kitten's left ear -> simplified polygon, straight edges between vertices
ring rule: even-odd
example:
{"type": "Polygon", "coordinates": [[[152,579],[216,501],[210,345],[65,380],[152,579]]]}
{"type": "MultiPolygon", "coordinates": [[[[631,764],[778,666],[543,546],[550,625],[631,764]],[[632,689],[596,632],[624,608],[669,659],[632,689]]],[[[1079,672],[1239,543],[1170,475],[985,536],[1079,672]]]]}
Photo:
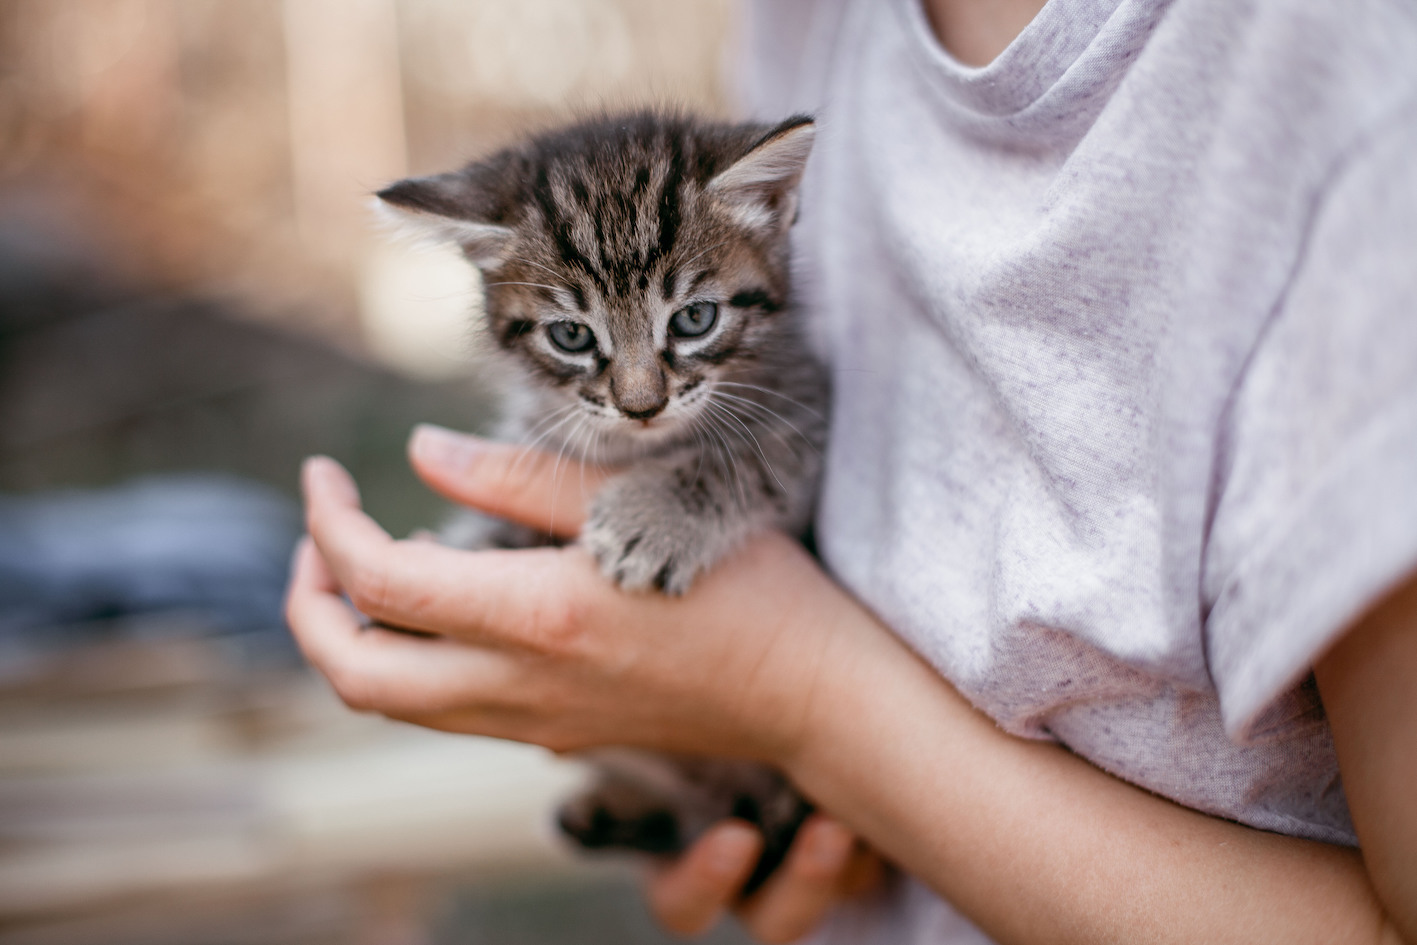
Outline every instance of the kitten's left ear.
{"type": "Polygon", "coordinates": [[[795,221],[798,187],[815,138],[814,120],[809,116],[799,115],[788,119],[771,130],[750,149],[748,153],[709,181],[705,191],[727,203],[742,224],[753,229],[770,229],[777,232],[785,231],[795,221]]]}
{"type": "Polygon", "coordinates": [[[456,243],[471,263],[480,269],[492,268],[504,261],[516,234],[509,228],[479,219],[477,194],[468,170],[401,180],[377,192],[377,208],[396,222],[438,242],[456,243]]]}

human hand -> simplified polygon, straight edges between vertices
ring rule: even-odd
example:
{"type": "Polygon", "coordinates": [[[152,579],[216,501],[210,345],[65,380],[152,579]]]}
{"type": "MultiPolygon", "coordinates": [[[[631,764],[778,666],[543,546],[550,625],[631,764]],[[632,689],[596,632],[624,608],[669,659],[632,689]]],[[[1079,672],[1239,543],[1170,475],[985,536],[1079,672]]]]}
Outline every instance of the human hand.
{"type": "MultiPolygon", "coordinates": [[[[792,734],[761,732],[763,719],[804,719],[808,695],[816,657],[830,651],[831,607],[858,610],[791,541],[767,535],[720,579],[712,575],[683,600],[613,592],[576,548],[468,554],[421,543],[394,542],[360,512],[352,481],[331,461],[315,460],[305,471],[311,535],[298,554],[288,604],[291,625],[306,652],[349,704],[440,728],[513,737],[565,749],[614,740],[650,746],[751,755],[782,762],[792,734]],[[642,699],[626,698],[625,681],[633,679],[665,698],[666,683],[679,699],[695,696],[695,681],[725,682],[727,717],[759,735],[742,739],[683,723],[683,714],[654,709],[642,699]],[[607,681],[613,701],[641,707],[633,725],[612,713],[589,725],[588,707],[605,709],[607,681]],[[386,624],[433,634],[418,638],[374,626],[365,628],[340,595],[346,587],[363,612],[386,624]],[[784,661],[796,670],[774,685],[762,685],[784,661]],[[692,642],[687,655],[666,644],[692,642]]],[[[769,942],[793,939],[816,924],[834,899],[875,883],[880,864],[844,827],[820,815],[808,821],[780,871],[747,902],[735,903],[762,845],[757,831],[739,821],[720,824],[650,882],[651,905],[666,927],[686,932],[705,927],[731,902],[752,933],[769,942]]],[[[584,518],[585,502],[608,473],[596,469],[558,470],[552,458],[434,430],[423,430],[411,442],[412,463],[428,484],[456,501],[569,537],[584,518]]]]}
{"type": "MultiPolygon", "coordinates": [[[[860,629],[846,616],[863,613],[792,540],[776,533],[760,536],[705,577],[683,598],[623,593],[602,577],[588,554],[574,546],[513,551],[464,552],[421,542],[395,541],[362,512],[353,480],[331,459],[308,461],[304,475],[309,535],[297,555],[288,602],[289,621],[304,652],[349,704],[429,726],[533,742],[558,750],[613,744],[781,762],[789,757],[810,710],[816,672],[860,629]],[[342,594],[375,623],[368,627],[342,594]]],[[[433,487],[459,501],[537,527],[574,535],[602,471],[557,469],[555,458],[448,433],[423,430],[410,445],[414,467],[433,487]]]]}
{"type": "Polygon", "coordinates": [[[741,886],[755,865],[762,848],[762,836],[744,821],[726,820],[712,827],[675,861],[651,876],[646,890],[651,911],[665,928],[682,935],[698,935],[714,925],[726,909],[732,909],[750,934],[768,945],[795,941],[817,926],[835,904],[846,898],[861,896],[882,882],[883,862],[845,826],[821,813],[812,815],[802,826],[785,860],[755,894],[740,901],[741,886]]]}

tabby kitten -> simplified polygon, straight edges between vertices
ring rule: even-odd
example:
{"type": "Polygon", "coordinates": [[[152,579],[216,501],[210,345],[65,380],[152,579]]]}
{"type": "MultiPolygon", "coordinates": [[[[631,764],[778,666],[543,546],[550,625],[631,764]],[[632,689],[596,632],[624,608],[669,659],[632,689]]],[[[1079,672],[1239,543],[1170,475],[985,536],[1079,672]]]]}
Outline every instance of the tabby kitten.
{"type": "MultiPolygon", "coordinates": [[[[518,376],[508,435],[579,459],[624,468],[593,499],[579,542],[593,553],[604,573],[626,589],[684,594],[697,576],[759,529],[776,528],[802,535],[810,521],[825,431],[826,373],[811,353],[790,298],[788,231],[796,216],[797,188],[814,138],[812,119],[799,115],[776,125],[711,123],[676,114],[644,112],[589,120],[533,138],[454,172],[396,182],[377,195],[401,217],[456,245],[483,276],[486,322],[493,348],[518,376]]],[[[630,846],[662,853],[678,850],[712,821],[734,813],[762,824],[770,846],[756,880],[766,876],[808,809],[779,775],[757,766],[614,750],[599,752],[604,774],[599,785],[562,809],[562,827],[587,846],[630,846]]],[[[503,525],[458,541],[463,545],[526,545],[527,536],[503,525]]]]}

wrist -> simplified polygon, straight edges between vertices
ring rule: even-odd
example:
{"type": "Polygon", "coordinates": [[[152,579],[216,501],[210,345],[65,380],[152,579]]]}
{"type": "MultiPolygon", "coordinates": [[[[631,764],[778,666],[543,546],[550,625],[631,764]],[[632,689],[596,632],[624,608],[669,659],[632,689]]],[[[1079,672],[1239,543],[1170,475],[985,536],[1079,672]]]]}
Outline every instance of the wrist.
{"type": "Polygon", "coordinates": [[[832,619],[817,628],[812,668],[801,711],[777,762],[799,786],[831,779],[837,765],[856,765],[855,759],[870,757],[871,747],[902,727],[898,713],[911,705],[927,705],[918,690],[939,688],[943,682],[872,614],[841,591],[842,605],[834,609],[832,619]],[[896,724],[888,723],[894,713],[896,724]]]}
{"type": "Polygon", "coordinates": [[[987,754],[999,746],[1002,733],[943,677],[870,614],[853,603],[856,617],[830,635],[814,681],[810,702],[787,752],[776,762],[805,795],[886,850],[902,840],[879,814],[892,808],[899,785],[881,774],[889,772],[902,781],[920,781],[939,785],[940,772],[951,769],[958,758],[987,754]]]}

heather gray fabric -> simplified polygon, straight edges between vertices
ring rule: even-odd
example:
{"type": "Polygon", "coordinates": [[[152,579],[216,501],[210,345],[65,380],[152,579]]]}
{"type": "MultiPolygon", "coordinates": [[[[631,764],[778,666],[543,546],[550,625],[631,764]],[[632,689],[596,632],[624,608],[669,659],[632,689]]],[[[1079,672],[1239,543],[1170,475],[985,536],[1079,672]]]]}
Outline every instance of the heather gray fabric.
{"type": "MultiPolygon", "coordinates": [[[[937,46],[916,0],[778,0],[757,5],[750,20],[751,102],[764,118],[807,109],[821,116],[797,230],[800,286],[834,364],[833,426],[818,526],[821,551],[834,574],[1006,731],[1058,741],[1113,774],[1191,807],[1268,830],[1352,845],[1354,839],[1327,726],[1307,669],[1317,655],[1375,597],[1417,564],[1417,7],[1395,0],[1331,4],[1277,0],[1053,0],[998,60],[981,70],[962,67],[937,46]]],[[[906,882],[877,904],[840,916],[827,939],[899,943],[983,940],[922,888],[906,882]]]]}

